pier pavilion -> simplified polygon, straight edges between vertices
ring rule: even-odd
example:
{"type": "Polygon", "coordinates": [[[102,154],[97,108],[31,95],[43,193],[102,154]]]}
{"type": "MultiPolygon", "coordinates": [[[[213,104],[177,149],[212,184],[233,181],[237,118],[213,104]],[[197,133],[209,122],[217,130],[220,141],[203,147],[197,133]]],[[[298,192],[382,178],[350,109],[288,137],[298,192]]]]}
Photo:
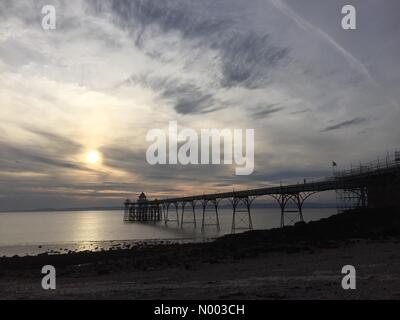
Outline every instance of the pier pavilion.
{"type": "Polygon", "coordinates": [[[137,202],[131,202],[128,198],[124,203],[124,221],[161,221],[161,214],[159,205],[157,199],[151,202],[149,202],[145,194],[142,192],[139,196],[137,202]]]}

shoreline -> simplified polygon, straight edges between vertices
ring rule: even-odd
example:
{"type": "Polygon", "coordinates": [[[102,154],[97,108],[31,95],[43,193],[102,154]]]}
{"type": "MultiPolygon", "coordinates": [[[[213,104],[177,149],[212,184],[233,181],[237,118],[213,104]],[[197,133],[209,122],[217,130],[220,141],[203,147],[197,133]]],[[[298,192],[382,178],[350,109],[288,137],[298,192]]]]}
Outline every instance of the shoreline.
{"type": "Polygon", "coordinates": [[[45,254],[52,255],[58,255],[82,252],[102,252],[110,250],[132,249],[137,246],[156,245],[181,244],[188,243],[200,243],[213,241],[217,238],[178,238],[174,239],[168,238],[153,239],[115,240],[85,241],[72,242],[54,243],[14,244],[16,245],[0,245],[0,258],[21,257],[19,258],[28,257],[32,257],[45,254]]]}

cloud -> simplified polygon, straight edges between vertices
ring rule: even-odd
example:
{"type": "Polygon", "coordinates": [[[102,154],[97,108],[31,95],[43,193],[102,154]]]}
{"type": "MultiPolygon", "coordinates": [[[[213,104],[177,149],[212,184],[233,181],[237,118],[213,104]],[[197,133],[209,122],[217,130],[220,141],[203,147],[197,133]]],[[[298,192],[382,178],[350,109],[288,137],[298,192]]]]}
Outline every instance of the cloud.
{"type": "Polygon", "coordinates": [[[198,181],[209,182],[215,179],[224,179],[227,174],[231,175],[232,169],[227,166],[213,165],[187,165],[187,166],[179,164],[175,165],[151,165],[147,163],[145,156],[146,150],[134,150],[120,146],[112,145],[102,147],[100,151],[104,154],[105,164],[110,167],[136,175],[138,181],[156,183],[162,181],[164,182],[170,180],[172,176],[175,182],[183,182],[198,181]]]}
{"type": "Polygon", "coordinates": [[[334,125],[326,127],[326,128],[321,131],[324,132],[336,130],[351,126],[356,125],[363,123],[364,123],[368,120],[364,118],[362,118],[357,117],[350,120],[344,121],[334,125]]]}
{"type": "Polygon", "coordinates": [[[183,38],[194,38],[208,36],[226,28],[231,23],[227,20],[211,19],[202,17],[190,10],[190,6],[185,6],[184,2],[180,1],[172,1],[168,0],[164,1],[150,0],[145,1],[141,0],[121,0],[117,1],[109,0],[90,0],[91,7],[98,13],[111,12],[114,16],[115,22],[124,28],[132,30],[136,30],[137,40],[139,43],[146,27],[158,26],[164,32],[168,32],[179,31],[183,38]]]}
{"type": "Polygon", "coordinates": [[[223,108],[222,103],[218,103],[211,92],[208,88],[202,88],[194,83],[184,82],[182,83],[180,79],[161,77],[157,77],[146,75],[141,75],[139,76],[133,76],[123,82],[123,84],[130,85],[138,84],[145,88],[149,88],[159,95],[163,99],[167,102],[172,104],[175,111],[179,114],[202,114],[212,112],[223,108]]]}
{"type": "Polygon", "coordinates": [[[2,157],[0,161],[0,170],[9,171],[22,171],[45,172],[49,172],[49,168],[62,169],[68,169],[86,171],[93,171],[93,170],[75,162],[69,161],[63,159],[63,154],[51,155],[44,149],[40,145],[36,146],[32,145],[15,145],[0,141],[0,149],[2,153],[2,157]]]}
{"type": "Polygon", "coordinates": [[[285,108],[281,107],[278,107],[278,104],[269,104],[271,105],[264,106],[260,106],[253,108],[249,109],[252,113],[252,117],[255,119],[260,119],[268,117],[272,114],[283,110],[285,108]]]}
{"type": "Polygon", "coordinates": [[[24,126],[23,127],[25,130],[34,134],[46,140],[48,145],[51,145],[53,149],[57,147],[57,152],[62,151],[63,154],[75,154],[79,152],[83,149],[82,145],[71,139],[62,135],[52,132],[46,131],[41,129],[24,126]]]}
{"type": "Polygon", "coordinates": [[[83,146],[71,139],[62,135],[33,127],[29,127],[22,125],[21,127],[25,132],[33,134],[33,138],[39,139],[29,139],[24,143],[12,143],[4,141],[0,141],[0,148],[2,156],[0,160],[0,170],[7,172],[28,172],[48,174],[52,172],[70,170],[74,170],[86,172],[96,172],[96,170],[88,167],[72,158],[83,151],[83,146]]]}
{"type": "Polygon", "coordinates": [[[289,52],[288,48],[280,48],[272,44],[269,35],[259,35],[252,33],[246,33],[244,34],[238,33],[220,42],[218,46],[221,51],[220,57],[222,73],[221,85],[225,87],[240,86],[251,88],[258,88],[264,86],[273,80],[269,78],[272,70],[288,57],[289,52]]]}
{"type": "Polygon", "coordinates": [[[209,112],[213,110],[212,105],[214,104],[214,100],[211,94],[205,94],[198,86],[191,84],[186,83],[184,84],[178,84],[173,82],[169,82],[167,86],[163,90],[162,94],[164,98],[169,99],[173,99],[175,102],[175,108],[176,112],[181,114],[200,113],[204,113],[209,112]]]}
{"type": "MultiPolygon", "coordinates": [[[[186,6],[181,1],[146,1],[135,0],[131,1],[113,1],[107,5],[97,1],[92,2],[96,12],[110,12],[113,16],[116,23],[129,31],[135,39],[135,43],[142,49],[146,49],[146,42],[152,43],[155,38],[161,38],[176,31],[179,40],[185,42],[185,45],[195,51],[207,52],[207,54],[214,54],[214,59],[220,70],[213,71],[218,79],[220,87],[229,87],[241,86],[249,88],[259,88],[271,81],[270,77],[273,70],[281,64],[286,64],[289,60],[289,49],[281,47],[274,43],[269,34],[258,34],[252,31],[244,31],[233,26],[233,22],[220,16],[211,19],[206,4],[203,10],[194,12],[192,7],[186,6]]],[[[156,58],[160,58],[165,47],[157,49],[155,54],[152,46],[152,51],[148,53],[156,58]]],[[[182,110],[191,109],[184,101],[182,110]]],[[[197,53],[191,52],[195,58],[197,53]]],[[[189,57],[183,57],[186,61],[189,57]]]]}

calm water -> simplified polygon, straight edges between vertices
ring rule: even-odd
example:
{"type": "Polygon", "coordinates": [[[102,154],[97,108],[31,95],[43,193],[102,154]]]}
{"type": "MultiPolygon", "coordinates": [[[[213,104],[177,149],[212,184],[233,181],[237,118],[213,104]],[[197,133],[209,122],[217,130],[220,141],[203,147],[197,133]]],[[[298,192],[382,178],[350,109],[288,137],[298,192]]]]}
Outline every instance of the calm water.
{"type": "MultiPolygon", "coordinates": [[[[155,223],[123,222],[123,213],[118,211],[95,211],[12,213],[0,213],[0,256],[35,254],[50,251],[56,253],[68,251],[95,250],[107,249],[118,245],[146,240],[181,240],[200,241],[220,236],[231,232],[232,214],[231,209],[220,209],[220,216],[221,231],[217,234],[215,226],[208,226],[204,235],[200,231],[201,220],[199,212],[197,218],[199,227],[195,230],[192,224],[185,224],[183,229],[177,227],[176,222],[169,222],[167,227],[163,222],[155,223]]],[[[278,227],[280,223],[280,214],[279,209],[261,208],[256,208],[252,210],[253,229],[266,229],[278,227]]],[[[326,217],[336,213],[336,209],[328,208],[305,208],[304,217],[306,221],[315,220],[326,217]]],[[[213,223],[212,216],[209,212],[205,223],[213,223]]]]}

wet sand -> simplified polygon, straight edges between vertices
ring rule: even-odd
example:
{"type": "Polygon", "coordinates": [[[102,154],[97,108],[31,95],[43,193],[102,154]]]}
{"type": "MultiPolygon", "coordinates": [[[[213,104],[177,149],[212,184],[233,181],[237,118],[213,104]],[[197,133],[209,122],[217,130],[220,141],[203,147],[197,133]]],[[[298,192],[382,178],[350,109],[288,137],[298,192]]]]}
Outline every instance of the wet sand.
{"type": "Polygon", "coordinates": [[[397,211],[385,209],[385,213],[375,211],[346,213],[323,220],[281,229],[247,232],[242,234],[226,236],[209,243],[185,244],[144,245],[100,252],[84,252],[55,255],[44,254],[33,257],[0,258],[0,299],[7,299],[389,299],[400,299],[400,224],[397,211]],[[46,264],[54,265],[57,270],[57,290],[45,292],[41,287],[41,267],[46,264]],[[357,290],[343,290],[341,286],[341,269],[346,264],[354,265],[357,272],[357,290]]]}

